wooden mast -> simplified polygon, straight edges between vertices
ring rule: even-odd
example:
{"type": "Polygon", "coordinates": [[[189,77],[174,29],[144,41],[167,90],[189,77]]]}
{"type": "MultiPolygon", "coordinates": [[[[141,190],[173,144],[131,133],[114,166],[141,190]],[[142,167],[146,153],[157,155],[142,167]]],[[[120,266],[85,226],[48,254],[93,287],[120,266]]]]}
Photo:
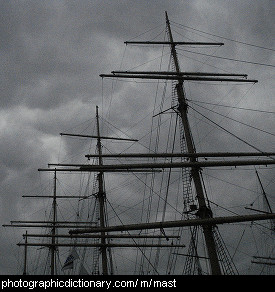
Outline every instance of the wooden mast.
{"type": "MultiPolygon", "coordinates": [[[[195,146],[194,146],[190,127],[187,115],[187,109],[188,107],[183,88],[183,81],[179,80],[176,86],[178,97],[178,104],[179,102],[178,110],[182,121],[187,148],[189,153],[196,153],[195,146]]],[[[198,215],[201,219],[212,218],[212,212],[206,202],[204,194],[203,187],[200,175],[199,167],[191,167],[191,173],[194,183],[196,191],[199,206],[198,215]]],[[[210,263],[212,274],[221,274],[221,270],[216,249],[213,232],[213,225],[202,225],[206,246],[210,263]]],[[[180,73],[180,68],[175,47],[175,44],[173,44],[173,38],[167,12],[165,12],[166,17],[166,21],[170,42],[171,51],[175,66],[176,72],[180,73]]],[[[197,158],[190,158],[191,162],[195,162],[197,158]]]]}
{"type": "Polygon", "coordinates": [[[52,233],[52,238],[51,240],[52,244],[50,248],[51,250],[51,275],[55,275],[55,263],[56,245],[56,236],[55,238],[56,232],[56,228],[57,212],[56,192],[56,172],[55,170],[54,177],[54,184],[53,203],[52,205],[53,209],[53,215],[52,230],[51,235],[52,233]]]}
{"type": "MultiPolygon", "coordinates": [[[[105,206],[106,194],[104,188],[104,174],[101,170],[98,174],[98,195],[99,207],[100,223],[100,227],[104,228],[105,226],[105,206]]],[[[106,240],[105,233],[103,230],[101,233],[101,240],[102,248],[101,246],[102,262],[102,271],[103,275],[108,275],[107,257],[106,240]]],[[[97,150],[99,157],[98,156],[98,161],[99,167],[103,165],[102,153],[102,149],[100,133],[99,120],[98,110],[98,106],[96,106],[96,111],[97,133],[97,150]]]]}
{"type": "Polygon", "coordinates": [[[24,250],[24,264],[23,275],[27,275],[27,232],[26,230],[25,237],[25,245],[26,243],[24,250]]]}

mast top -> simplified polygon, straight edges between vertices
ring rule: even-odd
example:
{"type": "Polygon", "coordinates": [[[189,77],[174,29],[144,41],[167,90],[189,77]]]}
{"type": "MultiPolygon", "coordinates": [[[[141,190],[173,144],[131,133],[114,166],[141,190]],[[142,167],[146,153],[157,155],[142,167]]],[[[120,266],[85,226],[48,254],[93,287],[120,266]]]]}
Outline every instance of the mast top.
{"type": "MultiPolygon", "coordinates": [[[[153,44],[174,45],[172,46],[179,45],[214,45],[221,46],[225,44],[220,42],[219,43],[215,42],[175,42],[172,40],[168,41],[129,41],[123,42],[127,45],[128,44],[153,44]]],[[[166,23],[169,27],[170,25],[170,20],[169,22],[167,11],[165,11],[166,21],[166,23]]]]}
{"type": "Polygon", "coordinates": [[[168,15],[167,11],[165,11],[166,23],[169,23],[168,15]]]}

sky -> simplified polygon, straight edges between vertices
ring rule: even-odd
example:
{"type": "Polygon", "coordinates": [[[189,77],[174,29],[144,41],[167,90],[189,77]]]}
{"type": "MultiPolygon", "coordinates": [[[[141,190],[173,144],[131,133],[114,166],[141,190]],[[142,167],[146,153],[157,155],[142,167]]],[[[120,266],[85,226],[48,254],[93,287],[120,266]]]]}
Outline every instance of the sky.
{"type": "MultiPolygon", "coordinates": [[[[152,0],[148,1],[64,0],[18,0],[10,1],[0,0],[0,43],[1,63],[0,124],[1,196],[0,213],[1,225],[13,220],[28,219],[28,214],[42,215],[43,203],[32,203],[21,195],[33,194],[49,175],[37,172],[37,168],[46,168],[48,163],[84,161],[83,156],[90,147],[85,141],[80,146],[76,140],[60,138],[59,132],[82,130],[85,134],[85,125],[95,117],[95,106],[99,106],[100,115],[114,125],[111,129],[104,128],[106,134],[123,136],[117,127],[132,138],[142,138],[146,131],[141,121],[151,111],[155,98],[148,89],[142,90],[139,83],[122,82],[112,83],[98,76],[115,70],[159,70],[153,59],[159,62],[162,52],[160,47],[135,47],[125,46],[124,41],[135,39],[143,40],[155,37],[159,40],[165,26],[165,10],[169,15],[176,40],[211,41],[224,42],[225,46],[198,50],[199,54],[192,54],[193,48],[185,48],[177,52],[184,71],[193,71],[246,73],[250,79],[257,79],[259,83],[232,87],[222,86],[215,90],[211,84],[205,87],[188,82],[185,89],[190,99],[273,112],[275,108],[272,74],[274,69],[274,2],[265,0],[206,0],[182,1],[152,0]],[[222,58],[212,58],[211,54],[222,58]],[[238,62],[233,60],[242,60],[247,62],[238,62]]],[[[235,134],[254,146],[254,149],[238,140],[233,141],[222,131],[214,132],[211,126],[202,123],[202,117],[190,110],[195,130],[193,134],[197,144],[197,150],[215,151],[274,151],[274,115],[268,113],[227,109],[221,113],[267,132],[258,131],[215,116],[213,112],[201,111],[207,113],[224,127],[230,127],[235,134]],[[205,136],[196,134],[198,130],[203,130],[205,136]]],[[[22,231],[1,227],[0,264],[0,274],[16,274],[19,252],[16,243],[21,239],[22,231]]],[[[274,207],[274,168],[260,169],[269,199],[274,207]]],[[[255,187],[255,177],[248,171],[245,176],[236,178],[241,186],[255,187]]],[[[232,206],[236,198],[233,194],[229,199],[232,206]]],[[[231,172],[219,177],[225,179],[231,176],[231,172]]],[[[207,174],[210,181],[214,174],[210,170],[207,174]]],[[[191,102],[196,110],[203,110],[191,102]]],[[[147,144],[146,138],[140,142],[147,144]]],[[[115,149],[117,145],[109,145],[115,149]]]]}

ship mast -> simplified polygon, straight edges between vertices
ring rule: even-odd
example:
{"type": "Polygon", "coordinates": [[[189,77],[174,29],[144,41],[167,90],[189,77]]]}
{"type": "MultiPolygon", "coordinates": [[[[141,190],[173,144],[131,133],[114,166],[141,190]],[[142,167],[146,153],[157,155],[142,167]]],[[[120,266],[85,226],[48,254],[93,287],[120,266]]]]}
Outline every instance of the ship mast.
{"type": "Polygon", "coordinates": [[[24,248],[24,262],[23,275],[27,275],[27,232],[26,230],[25,237],[25,244],[26,244],[24,248]]]}
{"type": "MultiPolygon", "coordinates": [[[[106,224],[105,221],[105,206],[106,194],[104,188],[104,175],[102,171],[101,170],[98,174],[98,197],[99,205],[100,227],[104,228],[106,224]]],[[[107,261],[106,240],[105,233],[103,230],[101,233],[101,242],[102,246],[101,250],[102,256],[102,271],[103,275],[107,275],[108,273],[107,261]]],[[[103,166],[102,153],[102,147],[100,134],[99,119],[98,110],[98,106],[96,106],[96,111],[97,133],[97,151],[99,156],[98,157],[98,162],[99,166],[103,166]]]]}
{"type": "Polygon", "coordinates": [[[54,173],[54,184],[53,201],[52,206],[53,212],[52,233],[51,231],[52,237],[51,244],[52,244],[50,248],[51,250],[51,275],[55,275],[55,263],[56,245],[56,236],[55,238],[56,232],[56,227],[57,215],[57,211],[56,192],[56,170],[54,173]]]}
{"type": "MultiPolygon", "coordinates": [[[[179,102],[178,110],[182,121],[188,152],[192,154],[196,153],[195,146],[192,139],[192,135],[188,119],[187,112],[188,107],[183,88],[183,80],[179,80],[176,86],[178,97],[178,104],[179,102]]],[[[198,201],[199,209],[197,214],[199,218],[204,219],[212,217],[212,212],[206,202],[204,194],[203,187],[200,175],[200,171],[198,167],[191,167],[191,174],[193,179],[198,201]]],[[[212,274],[221,274],[221,270],[220,267],[213,234],[213,225],[206,225],[202,226],[209,258],[212,274]]],[[[174,42],[170,25],[167,12],[166,13],[166,21],[170,43],[171,52],[173,59],[175,67],[177,73],[181,72],[178,60],[174,42]]],[[[197,158],[191,157],[191,162],[195,162],[197,158]]]]}

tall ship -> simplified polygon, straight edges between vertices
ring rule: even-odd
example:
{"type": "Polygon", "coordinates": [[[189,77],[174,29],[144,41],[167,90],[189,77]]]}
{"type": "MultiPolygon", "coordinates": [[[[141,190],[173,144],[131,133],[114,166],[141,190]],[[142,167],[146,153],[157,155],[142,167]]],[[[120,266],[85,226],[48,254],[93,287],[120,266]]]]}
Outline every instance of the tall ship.
{"type": "Polygon", "coordinates": [[[272,194],[266,190],[266,185],[271,184],[275,153],[270,143],[270,149],[262,149],[252,143],[253,133],[260,131],[261,139],[274,135],[267,130],[245,124],[241,119],[241,113],[236,119],[231,113],[248,112],[257,115],[257,109],[236,106],[258,81],[241,72],[230,72],[214,66],[209,71],[207,61],[201,62],[194,58],[185,65],[185,54],[192,52],[211,58],[203,49],[218,48],[225,44],[208,37],[207,42],[201,33],[201,41],[191,40],[178,32],[180,25],[170,20],[165,12],[165,26],[157,35],[153,29],[134,39],[125,42],[125,50],[133,50],[136,55],[151,55],[150,61],[137,65],[133,54],[131,63],[121,64],[120,68],[110,68],[110,73],[99,74],[102,85],[102,103],[90,109],[91,119],[79,125],[70,125],[70,131],[60,133],[60,137],[70,154],[70,149],[79,149],[78,153],[63,157],[61,152],[59,161],[50,161],[48,167],[40,166],[40,174],[49,178],[49,183],[33,193],[22,195],[27,200],[35,200],[41,211],[33,213],[27,220],[12,221],[4,227],[24,229],[22,240],[17,244],[20,248],[20,269],[22,274],[77,275],[203,275],[274,274],[274,223],[275,215],[272,210],[272,194]],[[243,137],[238,134],[238,126],[248,127],[249,136],[243,137]],[[131,120],[125,120],[126,115],[125,110],[131,110],[131,120]]]}

